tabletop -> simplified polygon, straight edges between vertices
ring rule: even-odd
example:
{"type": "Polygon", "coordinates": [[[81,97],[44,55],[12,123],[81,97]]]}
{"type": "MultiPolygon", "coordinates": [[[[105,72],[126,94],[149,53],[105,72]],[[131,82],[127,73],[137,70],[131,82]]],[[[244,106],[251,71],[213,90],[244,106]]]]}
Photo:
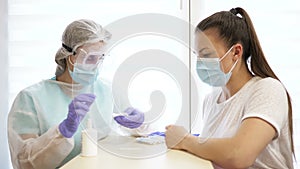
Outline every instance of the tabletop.
{"type": "Polygon", "coordinates": [[[167,149],[166,144],[156,144],[152,145],[140,143],[136,141],[135,137],[123,136],[108,136],[108,137],[98,142],[98,152],[97,156],[91,157],[86,157],[79,155],[60,168],[63,169],[80,169],[85,168],[92,169],[107,168],[138,169],[149,169],[162,168],[166,169],[170,168],[175,169],[180,169],[184,168],[193,169],[213,169],[212,163],[210,161],[202,159],[196,156],[184,151],[167,149]]]}

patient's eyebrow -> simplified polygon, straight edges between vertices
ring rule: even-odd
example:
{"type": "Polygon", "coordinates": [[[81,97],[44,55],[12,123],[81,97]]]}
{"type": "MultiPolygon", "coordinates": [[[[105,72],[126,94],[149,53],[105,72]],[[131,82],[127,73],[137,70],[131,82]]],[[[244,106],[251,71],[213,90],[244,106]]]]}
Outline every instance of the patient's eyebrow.
{"type": "Polygon", "coordinates": [[[204,47],[202,48],[198,51],[197,57],[198,56],[200,58],[209,58],[213,56],[214,56],[216,51],[215,51],[208,47],[204,47]]]}
{"type": "MultiPolygon", "coordinates": [[[[210,48],[206,47],[203,48],[198,51],[198,53],[201,53],[206,50],[210,50],[210,48]]],[[[208,51],[209,52],[211,53],[212,52],[208,51]]]]}

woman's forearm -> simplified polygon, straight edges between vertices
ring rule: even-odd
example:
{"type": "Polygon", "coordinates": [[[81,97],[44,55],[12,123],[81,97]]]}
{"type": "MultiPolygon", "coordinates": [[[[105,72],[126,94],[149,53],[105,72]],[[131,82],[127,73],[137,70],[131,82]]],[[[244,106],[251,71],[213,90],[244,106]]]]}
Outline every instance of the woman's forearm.
{"type": "Polygon", "coordinates": [[[191,153],[196,155],[202,158],[207,159],[225,168],[245,168],[249,166],[251,166],[255,159],[255,157],[251,157],[251,155],[246,152],[244,152],[240,145],[232,138],[212,139],[214,138],[208,139],[204,139],[190,135],[188,135],[183,139],[182,144],[182,149],[186,150],[191,153]]]}

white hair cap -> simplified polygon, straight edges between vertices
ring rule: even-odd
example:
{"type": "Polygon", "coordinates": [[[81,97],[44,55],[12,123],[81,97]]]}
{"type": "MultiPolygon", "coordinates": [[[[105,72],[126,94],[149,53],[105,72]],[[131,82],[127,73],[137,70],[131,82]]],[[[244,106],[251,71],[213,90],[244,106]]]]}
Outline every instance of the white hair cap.
{"type": "Polygon", "coordinates": [[[83,19],[79,20],[77,20],[69,24],[66,28],[62,36],[62,46],[57,52],[55,58],[56,63],[58,64],[57,66],[55,76],[59,76],[65,71],[66,65],[66,60],[67,56],[74,54],[74,53],[78,47],[88,43],[94,43],[102,41],[107,42],[111,37],[111,33],[104,29],[102,26],[91,20],[83,19]]]}

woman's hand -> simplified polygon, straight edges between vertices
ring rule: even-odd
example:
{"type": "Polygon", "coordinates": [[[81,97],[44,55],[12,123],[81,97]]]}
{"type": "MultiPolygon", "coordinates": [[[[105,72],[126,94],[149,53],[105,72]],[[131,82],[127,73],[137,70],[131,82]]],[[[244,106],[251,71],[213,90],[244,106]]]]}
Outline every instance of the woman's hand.
{"type": "Polygon", "coordinates": [[[185,137],[186,137],[190,135],[187,131],[183,126],[169,125],[167,126],[166,127],[165,138],[166,144],[168,148],[177,149],[184,149],[183,144],[185,137]]]}

